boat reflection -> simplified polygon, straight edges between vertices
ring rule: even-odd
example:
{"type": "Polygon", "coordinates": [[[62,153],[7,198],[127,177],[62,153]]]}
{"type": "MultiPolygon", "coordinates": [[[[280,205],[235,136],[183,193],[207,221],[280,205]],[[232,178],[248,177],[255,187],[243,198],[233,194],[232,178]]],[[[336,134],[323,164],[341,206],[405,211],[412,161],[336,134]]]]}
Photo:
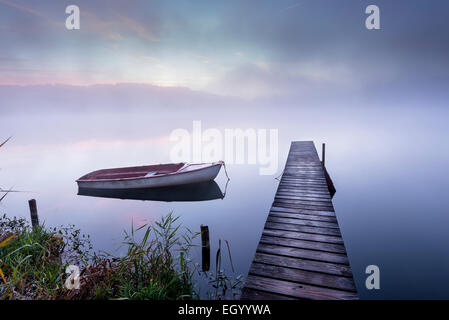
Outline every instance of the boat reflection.
{"type": "Polygon", "coordinates": [[[78,188],[78,195],[97,197],[122,199],[160,201],[167,202],[182,202],[205,201],[219,199],[224,199],[226,191],[223,194],[218,184],[214,181],[205,182],[171,187],[151,188],[145,189],[128,189],[118,190],[78,188]]]}

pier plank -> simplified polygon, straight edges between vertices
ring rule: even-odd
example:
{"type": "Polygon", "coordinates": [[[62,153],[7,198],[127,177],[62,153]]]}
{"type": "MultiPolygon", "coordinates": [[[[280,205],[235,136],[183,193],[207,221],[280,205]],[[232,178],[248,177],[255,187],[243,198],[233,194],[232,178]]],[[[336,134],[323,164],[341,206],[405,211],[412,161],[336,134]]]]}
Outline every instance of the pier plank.
{"type": "Polygon", "coordinates": [[[340,264],[349,264],[348,257],[344,254],[333,253],[322,251],[282,246],[277,244],[275,245],[267,244],[260,242],[256,252],[278,255],[319,261],[335,263],[340,264]]]}
{"type": "Polygon", "coordinates": [[[335,275],[350,278],[352,275],[350,267],[346,265],[324,262],[308,260],[304,260],[295,258],[273,255],[264,253],[256,252],[254,262],[256,262],[280,266],[288,267],[303,270],[318,272],[322,273],[335,275]]]}
{"type": "Polygon", "coordinates": [[[283,267],[259,263],[256,262],[251,265],[250,274],[294,282],[320,286],[334,289],[338,289],[355,292],[356,290],[353,280],[350,278],[342,277],[321,273],[314,272],[283,267]]]}
{"type": "Polygon", "coordinates": [[[311,205],[300,203],[288,203],[280,201],[275,201],[274,203],[273,201],[273,206],[296,209],[307,209],[319,211],[333,211],[333,207],[331,206],[325,206],[311,205]]]}
{"type": "Polygon", "coordinates": [[[341,300],[358,299],[357,293],[339,290],[324,288],[291,282],[252,275],[247,276],[246,286],[247,288],[281,294],[292,297],[305,299],[328,300],[341,300]]]}
{"type": "Polygon", "coordinates": [[[317,234],[299,232],[297,231],[284,230],[280,229],[271,228],[270,229],[271,225],[267,223],[265,229],[263,230],[263,234],[289,238],[293,239],[304,240],[315,241],[319,242],[332,243],[343,244],[343,241],[341,237],[330,236],[317,234]]]}
{"type": "Polygon", "coordinates": [[[335,217],[335,212],[333,211],[317,210],[299,209],[291,208],[287,208],[272,206],[271,211],[279,212],[296,213],[307,214],[311,215],[328,216],[335,217]]]}
{"type": "Polygon", "coordinates": [[[291,231],[296,231],[306,233],[321,235],[337,236],[341,236],[340,232],[338,229],[318,227],[314,227],[294,224],[286,223],[281,223],[269,221],[266,222],[266,227],[272,229],[291,231]]]}
{"type": "Polygon", "coordinates": [[[337,253],[341,253],[345,254],[346,252],[344,246],[337,244],[333,244],[314,241],[301,240],[278,237],[263,234],[260,240],[260,243],[270,244],[274,245],[285,246],[322,251],[337,253]]]}
{"type": "Polygon", "coordinates": [[[294,218],[279,217],[270,214],[267,220],[268,221],[278,223],[282,223],[295,224],[308,226],[330,228],[339,229],[339,225],[335,222],[331,222],[315,221],[305,220],[294,218]]]}
{"type": "Polygon", "coordinates": [[[286,212],[274,211],[270,211],[270,216],[277,217],[283,217],[287,218],[298,219],[314,221],[320,221],[337,222],[336,218],[333,217],[321,216],[306,214],[290,213],[286,212]]]}
{"type": "Polygon", "coordinates": [[[242,295],[241,299],[244,300],[298,300],[298,298],[291,297],[283,295],[266,292],[261,291],[248,288],[244,288],[242,291],[242,295]]]}

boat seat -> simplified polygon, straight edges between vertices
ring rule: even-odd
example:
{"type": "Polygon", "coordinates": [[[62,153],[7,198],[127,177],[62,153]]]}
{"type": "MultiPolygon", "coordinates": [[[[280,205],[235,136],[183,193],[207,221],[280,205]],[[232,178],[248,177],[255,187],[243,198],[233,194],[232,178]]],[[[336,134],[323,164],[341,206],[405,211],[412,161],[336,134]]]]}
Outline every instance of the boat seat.
{"type": "Polygon", "coordinates": [[[151,171],[149,172],[144,176],[146,177],[150,177],[161,173],[157,172],[158,171],[151,171]]]}

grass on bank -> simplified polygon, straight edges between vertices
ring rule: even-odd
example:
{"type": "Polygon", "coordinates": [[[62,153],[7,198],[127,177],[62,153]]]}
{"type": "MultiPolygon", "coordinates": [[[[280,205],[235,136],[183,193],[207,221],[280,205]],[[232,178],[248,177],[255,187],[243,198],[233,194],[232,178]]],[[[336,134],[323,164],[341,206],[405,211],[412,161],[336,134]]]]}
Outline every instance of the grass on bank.
{"type": "Polygon", "coordinates": [[[178,219],[169,214],[153,225],[146,225],[137,229],[131,228],[130,232],[125,234],[124,243],[127,247],[127,253],[120,258],[107,254],[99,256],[92,254],[89,238],[83,235],[72,227],[49,230],[42,226],[32,229],[24,219],[10,219],[4,215],[0,219],[0,256],[1,273],[0,278],[0,298],[5,299],[157,299],[172,300],[197,298],[192,279],[195,267],[189,256],[189,250],[196,235],[189,231],[180,232],[180,226],[175,224],[178,219]],[[69,290],[63,285],[67,277],[65,270],[71,263],[80,267],[80,289],[69,290]],[[136,241],[137,231],[143,232],[143,237],[136,241]]]}

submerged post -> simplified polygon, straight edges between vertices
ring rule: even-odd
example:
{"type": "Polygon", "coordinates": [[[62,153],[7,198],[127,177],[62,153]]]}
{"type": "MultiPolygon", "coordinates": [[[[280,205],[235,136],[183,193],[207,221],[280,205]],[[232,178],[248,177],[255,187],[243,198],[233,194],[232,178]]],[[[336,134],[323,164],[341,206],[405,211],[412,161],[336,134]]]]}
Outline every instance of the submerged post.
{"type": "Polygon", "coordinates": [[[33,229],[34,228],[38,226],[39,224],[38,214],[36,201],[35,199],[31,199],[30,201],[29,199],[29,204],[31,219],[33,229]]]}
{"type": "Polygon", "coordinates": [[[205,271],[209,271],[210,267],[210,248],[209,231],[208,226],[205,226],[201,225],[201,229],[202,249],[202,270],[205,271]]]}
{"type": "Polygon", "coordinates": [[[325,143],[323,143],[322,146],[322,166],[325,167],[325,143]]]}

